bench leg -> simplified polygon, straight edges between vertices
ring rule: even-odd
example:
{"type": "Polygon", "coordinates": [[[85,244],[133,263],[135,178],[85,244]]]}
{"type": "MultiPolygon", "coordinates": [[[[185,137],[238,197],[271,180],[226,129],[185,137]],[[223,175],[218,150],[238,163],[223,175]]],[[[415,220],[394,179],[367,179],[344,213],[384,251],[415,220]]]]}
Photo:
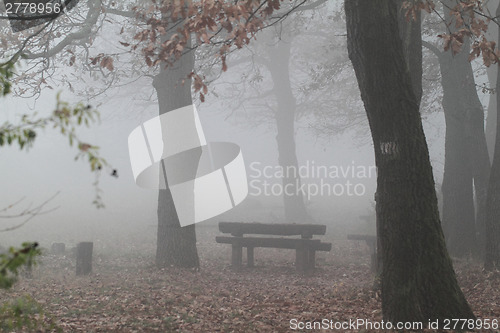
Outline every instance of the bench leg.
{"type": "Polygon", "coordinates": [[[247,247],[247,266],[250,267],[254,267],[254,247],[247,247]]]}
{"type": "Polygon", "coordinates": [[[309,250],[308,253],[308,265],[307,269],[312,270],[314,270],[315,266],[315,250],[309,250]]]}
{"type": "Polygon", "coordinates": [[[368,241],[366,242],[370,249],[371,265],[371,271],[375,273],[377,272],[378,268],[377,269],[378,263],[377,252],[376,247],[376,243],[375,241],[371,242],[368,241]]]}
{"type": "Polygon", "coordinates": [[[237,244],[233,244],[232,247],[232,266],[236,269],[237,269],[241,268],[242,262],[242,248],[241,246],[237,244]]]}
{"type": "Polygon", "coordinates": [[[308,263],[307,265],[308,259],[308,252],[306,249],[302,248],[297,248],[296,251],[296,267],[297,271],[304,271],[307,269],[308,263]]]}

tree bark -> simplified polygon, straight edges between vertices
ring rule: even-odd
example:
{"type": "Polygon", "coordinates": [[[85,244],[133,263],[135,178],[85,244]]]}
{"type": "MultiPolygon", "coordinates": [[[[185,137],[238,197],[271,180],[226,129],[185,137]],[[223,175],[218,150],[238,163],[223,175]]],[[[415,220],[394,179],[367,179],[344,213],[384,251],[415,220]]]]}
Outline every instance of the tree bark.
{"type": "Polygon", "coordinates": [[[289,66],[291,47],[290,42],[283,42],[272,48],[269,53],[270,59],[268,68],[274,83],[274,90],[277,101],[276,119],[277,131],[276,137],[279,157],[279,165],[284,171],[284,176],[282,180],[285,220],[290,223],[294,222],[301,223],[305,223],[310,221],[305,205],[303,195],[300,189],[301,180],[298,174],[298,162],[296,153],[295,132],[296,101],[292,90],[289,73],[289,66]]]}
{"type": "MultiPolygon", "coordinates": [[[[158,203],[158,225],[157,238],[156,265],[160,268],[172,265],[178,267],[199,267],[199,259],[196,246],[196,236],[194,224],[181,228],[171,193],[167,186],[167,190],[159,190],[158,203]]],[[[186,76],[193,70],[194,64],[194,52],[190,52],[174,63],[172,67],[165,68],[164,64],[160,64],[160,72],[154,77],[153,84],[157,94],[159,106],[159,114],[161,115],[170,111],[192,104],[191,87],[191,82],[186,76]],[[186,80],[184,84],[180,83],[184,79],[186,80]]]]}
{"type": "MultiPolygon", "coordinates": [[[[489,182],[487,203],[486,224],[486,241],[485,264],[485,269],[490,270],[496,268],[500,268],[500,183],[500,135],[496,135],[495,142],[495,147],[493,161],[491,169],[489,182]]],[[[496,133],[499,133],[500,127],[500,94],[498,94],[500,87],[500,75],[497,75],[496,88],[497,106],[496,129],[496,133]]],[[[500,15],[500,5],[499,5],[496,12],[496,16],[500,15]]]]}
{"type": "Polygon", "coordinates": [[[402,41],[403,53],[405,57],[405,63],[410,76],[414,94],[419,105],[423,94],[422,81],[423,70],[422,65],[422,49],[421,26],[421,13],[417,11],[415,20],[406,20],[405,10],[402,8],[403,2],[400,2],[398,7],[399,15],[399,20],[400,36],[402,41]]]}
{"type": "MultiPolygon", "coordinates": [[[[413,90],[416,100],[419,105],[423,94],[422,79],[423,72],[422,63],[422,49],[421,26],[421,16],[420,12],[417,12],[415,20],[407,20],[404,9],[402,8],[403,2],[400,2],[398,7],[399,17],[399,32],[402,44],[406,68],[410,75],[413,90]]],[[[380,250],[376,252],[376,265],[375,270],[376,274],[374,286],[374,290],[381,288],[380,281],[382,274],[383,262],[382,251],[380,250]]],[[[382,249],[380,236],[381,234],[381,222],[376,210],[377,249],[382,249]]],[[[375,194],[375,202],[377,202],[377,194],[375,194]]]]}
{"type": "Polygon", "coordinates": [[[475,318],[457,282],[450,258],[447,252],[440,222],[432,170],[419,112],[419,104],[415,96],[409,71],[406,66],[398,25],[398,2],[393,0],[345,0],[349,56],[353,64],[368,118],[374,144],[376,165],[378,169],[377,186],[377,214],[380,219],[381,242],[383,262],[382,285],[382,306],[384,319],[392,322],[419,321],[427,323],[427,319],[475,318]]]}

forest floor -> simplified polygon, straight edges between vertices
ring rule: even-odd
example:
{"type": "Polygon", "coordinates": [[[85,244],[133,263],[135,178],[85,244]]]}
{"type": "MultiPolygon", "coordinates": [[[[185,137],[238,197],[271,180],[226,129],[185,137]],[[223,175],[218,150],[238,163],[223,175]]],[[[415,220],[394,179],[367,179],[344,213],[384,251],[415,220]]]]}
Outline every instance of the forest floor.
{"type": "MultiPolygon", "coordinates": [[[[305,275],[295,272],[293,250],[255,249],[255,268],[244,268],[238,273],[229,268],[230,246],[215,243],[216,231],[205,231],[198,243],[201,265],[200,270],[170,268],[159,270],[152,265],[154,245],[147,245],[149,254],[108,254],[95,251],[93,273],[85,277],[75,277],[74,259],[68,256],[45,255],[34,270],[32,279],[22,278],[12,290],[0,292],[1,301],[28,296],[41,305],[46,316],[39,321],[51,322],[65,332],[286,332],[321,331],[293,329],[301,323],[320,322],[325,319],[333,323],[362,320],[378,323],[382,321],[380,295],[372,290],[373,278],[369,268],[369,251],[363,242],[332,239],[332,252],[317,254],[317,268],[313,274],[305,275]]],[[[460,284],[477,317],[500,320],[500,272],[485,273],[479,264],[467,260],[454,263],[460,284]]],[[[342,329],[322,331],[354,332],[380,332],[380,330],[342,329]]],[[[33,314],[37,319],[41,314],[33,314]]]]}

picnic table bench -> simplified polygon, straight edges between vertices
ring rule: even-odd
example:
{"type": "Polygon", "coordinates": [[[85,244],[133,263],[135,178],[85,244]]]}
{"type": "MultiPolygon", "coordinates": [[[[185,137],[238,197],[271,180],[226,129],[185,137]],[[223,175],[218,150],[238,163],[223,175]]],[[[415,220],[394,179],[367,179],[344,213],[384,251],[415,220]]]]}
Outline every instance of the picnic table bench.
{"type": "Polygon", "coordinates": [[[296,268],[299,272],[314,269],[315,265],[315,251],[325,251],[327,252],[331,250],[331,243],[322,242],[318,239],[312,239],[314,235],[324,235],[326,232],[326,225],[310,224],[278,224],[256,223],[219,222],[219,230],[223,233],[228,233],[232,236],[216,236],[216,243],[232,244],[232,250],[231,263],[234,268],[239,269],[242,265],[242,248],[247,247],[247,267],[254,267],[254,248],[258,247],[273,248],[296,249],[296,268]],[[243,236],[248,234],[255,235],[292,236],[301,236],[301,238],[255,237],[251,237],[243,236]]]}
{"type": "Polygon", "coordinates": [[[370,250],[371,262],[371,269],[374,273],[375,272],[377,268],[377,236],[373,235],[361,234],[348,234],[347,237],[348,240],[352,240],[365,241],[365,242],[368,246],[370,250]]]}

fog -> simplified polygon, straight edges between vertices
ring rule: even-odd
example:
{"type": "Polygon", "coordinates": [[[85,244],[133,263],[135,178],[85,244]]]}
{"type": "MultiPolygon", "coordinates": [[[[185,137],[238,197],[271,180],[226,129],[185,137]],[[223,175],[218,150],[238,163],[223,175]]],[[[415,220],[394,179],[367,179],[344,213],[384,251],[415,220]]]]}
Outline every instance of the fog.
{"type": "MultiPolygon", "coordinates": [[[[56,93],[62,92],[62,100],[74,103],[83,101],[97,108],[101,115],[101,124],[78,128],[77,133],[82,140],[100,147],[100,153],[118,173],[119,178],[109,177],[109,170],[103,170],[98,184],[106,208],[98,209],[92,204],[95,194],[95,175],[90,173],[88,163],[73,160],[76,152],[60,134],[50,129],[40,133],[34,146],[27,151],[20,151],[15,147],[3,147],[0,153],[3,161],[1,171],[5,179],[1,200],[6,206],[24,198],[13,210],[19,211],[30,205],[37,205],[58,193],[43,209],[52,211],[36,217],[23,227],[8,233],[0,234],[1,243],[12,245],[28,239],[37,240],[46,248],[53,242],[77,243],[84,240],[93,241],[104,247],[125,247],[129,238],[144,235],[144,241],[154,242],[157,222],[157,191],[140,188],[135,184],[131,170],[127,142],[128,136],[135,127],[159,114],[150,79],[144,78],[118,88],[112,86],[95,98],[89,98],[84,93],[86,81],[75,78],[71,84],[77,89],[73,93],[64,85],[43,90],[40,95],[32,98],[8,96],[2,100],[2,119],[15,123],[23,113],[47,114],[55,108],[56,93]]],[[[308,116],[296,120],[296,149],[299,165],[306,169],[334,167],[345,171],[334,178],[326,177],[326,183],[331,186],[338,184],[334,193],[310,193],[306,203],[312,219],[303,223],[316,222],[351,230],[359,228],[359,215],[373,214],[375,183],[373,150],[369,136],[357,134],[368,131],[366,119],[354,130],[332,135],[328,138],[320,137],[312,128],[315,120],[308,116]],[[360,168],[372,172],[357,179],[352,171],[360,168]],[[353,187],[359,183],[357,194],[347,193],[349,181],[353,187]]],[[[206,103],[196,102],[207,141],[224,141],[236,143],[241,147],[249,182],[264,170],[276,170],[279,166],[277,158],[276,129],[273,118],[265,115],[263,123],[249,126],[246,122],[248,114],[238,116],[239,111],[258,113],[257,107],[250,101],[236,109],[231,101],[224,102],[224,93],[208,95],[206,103]]],[[[219,221],[285,222],[283,214],[283,198],[276,185],[274,192],[265,189],[261,179],[250,186],[248,198],[240,206],[222,215],[201,223],[196,227],[213,226],[219,221]]],[[[246,68],[236,66],[211,84],[224,86],[225,82],[239,81],[246,68]]],[[[264,52],[266,48],[277,46],[267,40],[276,32],[264,32],[262,39],[257,38],[253,50],[264,52]]],[[[258,85],[263,89],[274,84],[265,68],[258,69],[264,80],[258,85]]],[[[307,58],[308,48],[300,49],[300,43],[293,43],[293,54],[307,58]]],[[[356,86],[352,86],[349,91],[354,91],[352,98],[358,101],[354,113],[363,114],[356,86]]],[[[57,77],[74,77],[72,69],[62,67],[57,70],[57,77]]],[[[321,177],[307,174],[303,182],[320,186],[321,177]]],[[[280,177],[274,173],[265,179],[271,184],[280,184],[280,177]]],[[[97,41],[95,48],[102,52],[109,52],[102,43],[97,41]]],[[[13,226],[21,220],[4,220],[6,227],[13,226]]],[[[301,71],[291,75],[301,84],[301,71]]],[[[102,83],[94,80],[95,89],[102,89],[102,83]]],[[[345,59],[346,49],[336,51],[345,59]]],[[[251,90],[250,95],[258,97],[258,90],[251,90]]],[[[238,89],[247,89],[245,84],[240,84],[238,89]]],[[[265,98],[273,103],[273,96],[265,98]]]]}
{"type": "MultiPolygon", "coordinates": [[[[60,193],[46,205],[45,210],[57,208],[48,214],[38,216],[23,227],[11,232],[0,234],[3,243],[14,245],[21,241],[34,238],[49,247],[52,242],[75,243],[82,240],[88,240],[113,246],[137,234],[154,235],[156,228],[157,191],[139,188],[135,183],[131,171],[127,143],[129,133],[142,122],[154,116],[157,111],[153,103],[148,109],[141,106],[123,109],[123,105],[133,105],[134,101],[132,96],[114,105],[112,100],[99,106],[102,122],[88,129],[79,128],[78,133],[83,140],[101,147],[101,154],[118,172],[119,178],[110,177],[106,169],[102,171],[99,181],[105,208],[97,209],[92,203],[95,193],[93,185],[95,178],[85,161],[73,161],[77,151],[58,133],[50,129],[41,132],[34,146],[27,151],[19,151],[17,147],[4,147],[0,153],[2,158],[1,170],[5,180],[1,200],[6,206],[24,198],[13,210],[18,211],[30,205],[40,204],[56,193],[60,193]]],[[[278,167],[275,134],[271,128],[247,129],[225,119],[230,112],[214,108],[207,108],[201,103],[199,112],[205,136],[211,141],[225,141],[237,143],[242,149],[249,181],[266,167],[266,174],[272,173],[269,183],[280,183],[275,174],[278,167]]],[[[322,167],[336,166],[350,172],[349,167],[374,168],[372,148],[369,142],[363,145],[355,143],[349,133],[324,141],[305,131],[297,131],[297,152],[300,165],[322,167]]],[[[353,184],[362,184],[364,193],[360,195],[337,195],[333,193],[312,196],[308,202],[308,208],[316,221],[332,225],[340,225],[344,228],[353,229],[359,224],[358,215],[365,215],[372,210],[376,178],[372,171],[371,177],[355,179],[353,184]]],[[[258,183],[241,206],[220,216],[201,223],[197,226],[210,225],[224,220],[240,221],[283,222],[282,197],[265,191],[262,183],[258,183]],[[250,208],[258,203],[261,208],[257,210],[250,208]],[[258,192],[255,188],[261,189],[262,195],[257,196],[258,192]]],[[[42,112],[53,109],[56,95],[50,91],[36,100],[8,97],[3,101],[5,113],[2,119],[16,122],[18,110],[36,110],[42,112]]],[[[353,177],[344,177],[340,174],[338,179],[326,180],[332,184],[344,184],[353,177]]],[[[5,227],[16,225],[20,220],[4,220],[5,227]]],[[[79,101],[77,97],[64,93],[66,100],[79,101]]],[[[318,183],[319,177],[311,177],[304,182],[318,183]]],[[[147,241],[154,241],[154,237],[149,237],[147,241]]]]}
{"type": "MultiPolygon", "coordinates": [[[[38,96],[30,98],[7,96],[2,101],[2,121],[18,122],[21,114],[36,112],[46,115],[54,109],[57,92],[62,92],[62,99],[74,103],[83,101],[96,107],[101,115],[100,124],[77,128],[79,138],[100,147],[100,153],[118,173],[119,178],[109,177],[109,170],[103,170],[98,184],[106,208],[98,209],[92,204],[95,194],[95,176],[84,161],[73,161],[77,151],[57,132],[47,129],[40,133],[34,146],[27,151],[21,151],[16,147],[3,147],[0,152],[3,162],[0,166],[4,180],[1,200],[5,207],[23,198],[11,211],[19,211],[31,205],[37,205],[58,193],[44,208],[52,212],[37,216],[26,225],[12,232],[0,234],[0,243],[13,245],[25,240],[37,240],[47,247],[53,242],[66,242],[73,245],[82,240],[94,241],[101,246],[121,248],[130,242],[129,238],[145,237],[140,241],[154,242],[157,222],[157,191],[140,188],[135,184],[131,170],[127,142],[128,135],[137,126],[158,114],[157,102],[152,96],[151,80],[145,78],[122,87],[105,90],[105,96],[92,99],[69,91],[63,86],[45,90],[38,96]],[[151,101],[144,100],[149,95],[151,101]]],[[[323,180],[332,186],[338,184],[335,191],[310,194],[306,204],[312,218],[311,222],[324,223],[343,233],[368,228],[358,216],[374,214],[375,177],[372,140],[366,134],[369,129],[366,121],[339,134],[333,133],[328,137],[320,136],[313,130],[314,122],[309,116],[296,121],[296,150],[300,167],[310,170],[317,168],[335,168],[339,170],[338,178],[327,177],[323,180]],[[359,185],[357,193],[348,193],[348,184],[359,185]],[[352,171],[365,170],[366,176],[356,177],[352,171]]],[[[206,103],[196,102],[207,141],[226,141],[238,144],[242,150],[249,182],[267,169],[269,186],[281,183],[275,169],[280,168],[277,160],[276,131],[272,118],[257,126],[245,124],[245,118],[235,116],[231,103],[225,103],[222,97],[208,94],[206,103]]],[[[273,194],[270,187],[266,190],[261,180],[250,184],[250,192],[245,202],[233,210],[201,223],[196,227],[213,226],[219,221],[285,222],[283,214],[283,199],[277,186],[273,194]]],[[[432,114],[424,116],[424,124],[429,143],[436,181],[441,182],[444,157],[444,120],[442,114],[432,114]]],[[[221,82],[240,81],[241,71],[236,66],[219,78],[221,82]]],[[[356,109],[345,111],[364,115],[357,87],[353,86],[349,90],[357,102],[356,109]]],[[[321,187],[321,177],[311,174],[302,179],[304,183],[321,187]]],[[[16,226],[22,219],[3,220],[5,227],[16,226]]],[[[267,48],[269,44],[257,38],[255,49],[267,48]]],[[[273,85],[263,67],[263,86],[273,85]]],[[[239,107],[257,113],[251,101],[239,107]]],[[[308,48],[300,49],[300,44],[294,44],[294,52],[307,54],[308,48]]],[[[72,71],[63,67],[57,73],[62,76],[70,75],[72,71]]],[[[345,59],[347,50],[337,50],[345,59]]],[[[75,87],[82,82],[74,81],[75,87]]]]}

